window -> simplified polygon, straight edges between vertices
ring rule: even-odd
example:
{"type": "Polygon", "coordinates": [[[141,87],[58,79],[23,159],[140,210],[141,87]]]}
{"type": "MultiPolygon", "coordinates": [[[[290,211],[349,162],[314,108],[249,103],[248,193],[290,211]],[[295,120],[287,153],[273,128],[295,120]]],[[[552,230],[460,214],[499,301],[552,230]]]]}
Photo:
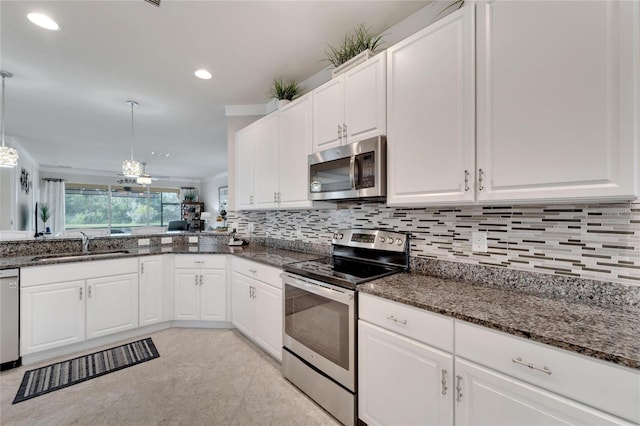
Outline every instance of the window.
{"type": "Polygon", "coordinates": [[[129,233],[131,228],[143,226],[166,226],[171,220],[180,220],[180,204],[178,196],[179,190],[175,189],[150,188],[103,185],[75,184],[67,184],[65,192],[65,229],[73,229],[94,228],[92,229],[108,228],[111,233],[129,233]]]}

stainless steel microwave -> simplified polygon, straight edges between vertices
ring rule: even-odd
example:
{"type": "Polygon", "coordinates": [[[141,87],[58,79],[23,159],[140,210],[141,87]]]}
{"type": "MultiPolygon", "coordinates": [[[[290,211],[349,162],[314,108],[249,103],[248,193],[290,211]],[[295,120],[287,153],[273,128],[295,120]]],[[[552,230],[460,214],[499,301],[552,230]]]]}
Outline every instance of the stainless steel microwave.
{"type": "Polygon", "coordinates": [[[376,137],[311,154],[308,158],[309,170],[309,200],[331,200],[386,197],[386,136],[376,137]]]}

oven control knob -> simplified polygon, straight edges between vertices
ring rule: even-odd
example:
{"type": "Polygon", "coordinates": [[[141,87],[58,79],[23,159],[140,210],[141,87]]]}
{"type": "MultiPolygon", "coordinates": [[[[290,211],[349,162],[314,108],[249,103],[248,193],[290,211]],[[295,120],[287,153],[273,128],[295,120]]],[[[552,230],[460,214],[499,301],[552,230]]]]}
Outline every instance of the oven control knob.
{"type": "Polygon", "coordinates": [[[399,246],[403,244],[403,240],[399,238],[397,239],[396,240],[396,244],[399,246]]]}
{"type": "Polygon", "coordinates": [[[394,241],[392,237],[388,238],[388,244],[393,244],[394,241]]]}
{"type": "Polygon", "coordinates": [[[384,243],[385,242],[385,238],[384,237],[380,237],[379,239],[380,243],[384,243]]]}
{"type": "Polygon", "coordinates": [[[338,239],[343,239],[344,235],[342,234],[338,234],[338,239]]]}

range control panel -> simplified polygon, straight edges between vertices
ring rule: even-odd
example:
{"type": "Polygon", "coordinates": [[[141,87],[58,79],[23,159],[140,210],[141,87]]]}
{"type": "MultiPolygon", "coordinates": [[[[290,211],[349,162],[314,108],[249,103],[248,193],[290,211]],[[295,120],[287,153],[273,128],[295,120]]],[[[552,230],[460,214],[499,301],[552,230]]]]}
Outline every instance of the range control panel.
{"type": "Polygon", "coordinates": [[[332,244],[341,246],[365,248],[375,250],[380,250],[401,252],[405,251],[405,247],[409,238],[407,234],[389,231],[360,229],[344,229],[333,232],[332,244]]]}

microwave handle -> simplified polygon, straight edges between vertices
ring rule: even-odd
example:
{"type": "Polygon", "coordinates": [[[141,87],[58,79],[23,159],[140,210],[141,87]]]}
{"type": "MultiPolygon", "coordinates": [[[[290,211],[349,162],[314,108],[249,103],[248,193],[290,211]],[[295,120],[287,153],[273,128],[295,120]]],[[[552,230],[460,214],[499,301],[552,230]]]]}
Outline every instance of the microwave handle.
{"type": "Polygon", "coordinates": [[[356,173],[357,175],[356,168],[356,161],[355,156],[351,156],[350,161],[350,181],[351,189],[354,190],[356,189],[356,173]]]}
{"type": "Polygon", "coordinates": [[[354,156],[354,160],[353,175],[354,176],[353,181],[353,189],[359,189],[360,183],[360,175],[359,177],[360,170],[360,166],[358,158],[354,156]]]}

